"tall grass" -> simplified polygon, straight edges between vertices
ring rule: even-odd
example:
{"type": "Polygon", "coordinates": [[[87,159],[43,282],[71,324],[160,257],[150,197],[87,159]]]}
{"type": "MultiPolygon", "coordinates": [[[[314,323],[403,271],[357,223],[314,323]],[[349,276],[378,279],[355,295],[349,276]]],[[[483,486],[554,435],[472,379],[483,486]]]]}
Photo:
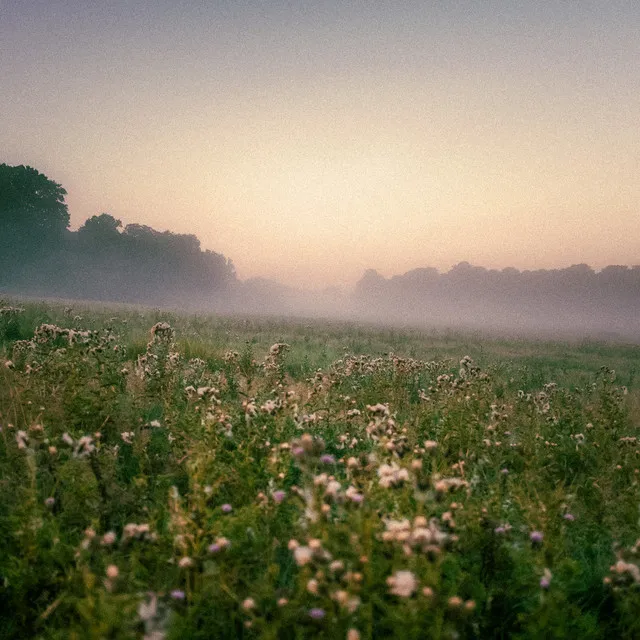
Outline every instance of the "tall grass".
{"type": "Polygon", "coordinates": [[[502,340],[485,336],[289,320],[182,315],[152,309],[3,303],[0,325],[0,638],[389,638],[640,638],[639,445],[638,347],[590,342],[561,343],[502,340]]]}

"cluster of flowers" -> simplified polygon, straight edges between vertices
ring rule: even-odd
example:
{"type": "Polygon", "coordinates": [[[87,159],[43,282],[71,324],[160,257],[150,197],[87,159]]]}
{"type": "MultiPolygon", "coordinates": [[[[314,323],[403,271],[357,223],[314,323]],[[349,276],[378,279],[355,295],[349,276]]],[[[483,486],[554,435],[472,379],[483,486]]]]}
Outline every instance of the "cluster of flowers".
{"type": "Polygon", "coordinates": [[[285,355],[290,350],[290,345],[283,343],[276,343],[271,346],[267,355],[263,363],[263,368],[265,373],[269,374],[282,375],[285,355]]]}
{"type": "Polygon", "coordinates": [[[9,306],[4,307],[0,307],[0,317],[5,317],[14,316],[24,312],[25,310],[24,308],[9,306]]]}
{"type": "Polygon", "coordinates": [[[176,368],[180,359],[179,353],[175,349],[175,332],[167,322],[158,322],[152,328],[150,332],[151,338],[148,343],[144,354],[138,356],[136,367],[136,374],[141,380],[150,379],[159,379],[176,368]]]}
{"type": "MultiPolygon", "coordinates": [[[[416,516],[412,523],[407,519],[397,520],[391,519],[385,520],[385,530],[381,535],[383,542],[393,542],[401,544],[406,555],[410,555],[417,550],[429,555],[438,554],[449,541],[455,541],[455,537],[441,530],[438,519],[433,517],[428,520],[423,516],[416,516]]],[[[447,512],[449,517],[443,516],[444,521],[451,521],[451,513],[447,512]]]]}

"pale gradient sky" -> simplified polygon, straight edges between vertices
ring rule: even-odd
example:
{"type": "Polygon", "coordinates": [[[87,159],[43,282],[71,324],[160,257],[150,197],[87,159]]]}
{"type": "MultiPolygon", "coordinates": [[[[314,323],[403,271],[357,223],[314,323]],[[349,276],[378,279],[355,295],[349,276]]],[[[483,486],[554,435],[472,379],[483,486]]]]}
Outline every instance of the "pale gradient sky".
{"type": "Polygon", "coordinates": [[[447,270],[462,259],[485,267],[549,268],[586,262],[594,266],[640,263],[640,2],[634,0],[493,1],[489,0],[270,2],[55,0],[0,0],[0,162],[31,165],[65,186],[74,229],[91,215],[106,211],[123,220],[200,236],[203,246],[232,258],[242,279],[258,275],[301,286],[352,285],[371,266],[387,276],[425,265],[447,270]]]}

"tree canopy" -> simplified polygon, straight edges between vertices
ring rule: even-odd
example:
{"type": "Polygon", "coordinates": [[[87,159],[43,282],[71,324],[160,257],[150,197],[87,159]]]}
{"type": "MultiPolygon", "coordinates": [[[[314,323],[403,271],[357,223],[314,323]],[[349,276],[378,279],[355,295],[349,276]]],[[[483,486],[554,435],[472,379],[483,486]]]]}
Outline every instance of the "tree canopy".
{"type": "Polygon", "coordinates": [[[0,289],[31,294],[148,303],[188,303],[194,300],[210,301],[235,283],[235,273],[232,263],[221,254],[202,250],[199,239],[193,235],[158,231],[148,226],[134,223],[123,226],[121,221],[108,213],[91,216],[76,232],[68,231],[70,219],[65,200],[66,192],[63,187],[31,167],[1,164],[0,169],[0,289]]]}
{"type": "Polygon", "coordinates": [[[29,235],[40,237],[50,235],[58,235],[69,226],[70,219],[65,198],[67,192],[62,186],[30,166],[10,166],[6,164],[0,164],[0,230],[5,234],[29,235]]]}

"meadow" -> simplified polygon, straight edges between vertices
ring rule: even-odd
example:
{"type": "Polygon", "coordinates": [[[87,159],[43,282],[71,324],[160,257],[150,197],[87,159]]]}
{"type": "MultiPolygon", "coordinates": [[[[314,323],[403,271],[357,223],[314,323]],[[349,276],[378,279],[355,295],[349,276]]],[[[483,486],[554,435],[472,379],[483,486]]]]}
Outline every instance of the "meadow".
{"type": "Polygon", "coordinates": [[[640,601],[640,345],[578,340],[557,342],[438,330],[399,329],[325,321],[182,314],[146,308],[2,300],[0,312],[0,638],[84,639],[329,638],[638,638],[640,601]]]}

